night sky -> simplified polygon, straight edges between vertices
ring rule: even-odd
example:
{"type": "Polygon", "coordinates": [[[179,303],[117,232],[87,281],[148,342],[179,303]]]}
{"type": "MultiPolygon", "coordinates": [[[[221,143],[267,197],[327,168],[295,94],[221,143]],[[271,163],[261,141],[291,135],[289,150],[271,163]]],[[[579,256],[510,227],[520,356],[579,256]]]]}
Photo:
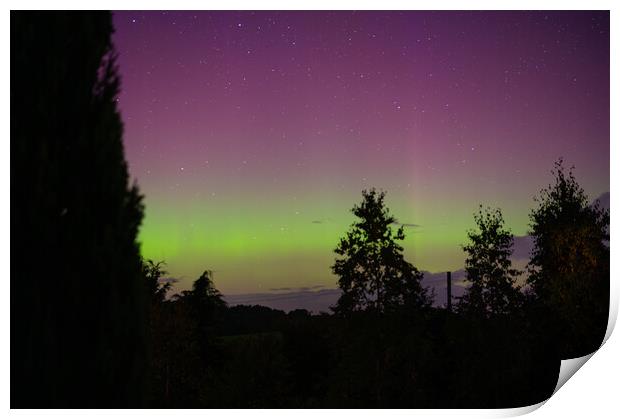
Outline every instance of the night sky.
{"type": "Polygon", "coordinates": [[[216,286],[225,294],[265,292],[286,288],[335,288],[337,280],[330,272],[335,246],[353,221],[350,208],[361,200],[361,190],[373,186],[387,191],[387,204],[400,222],[406,224],[405,255],[417,268],[434,272],[460,269],[464,263],[463,245],[479,204],[502,207],[507,224],[516,235],[525,235],[534,195],[551,181],[553,162],[560,156],[576,167],[574,175],[592,199],[609,190],[609,14],[605,12],[115,12],[115,41],[123,84],[119,103],[125,125],[124,141],[131,174],[145,195],[146,216],[139,236],[144,257],[166,261],[170,276],[180,279],[176,290],[188,288],[204,269],[214,270],[216,286]]]}

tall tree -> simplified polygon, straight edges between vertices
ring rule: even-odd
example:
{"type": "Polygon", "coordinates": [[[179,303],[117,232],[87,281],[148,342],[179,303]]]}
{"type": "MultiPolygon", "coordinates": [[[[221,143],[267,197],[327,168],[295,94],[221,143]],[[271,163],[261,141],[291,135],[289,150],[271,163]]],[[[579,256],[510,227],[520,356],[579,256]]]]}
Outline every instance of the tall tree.
{"type": "Polygon", "coordinates": [[[587,196],[576,180],[571,169],[567,173],[560,158],[552,172],[555,182],[544,189],[536,199],[538,206],[530,212],[530,233],[535,241],[530,263],[528,283],[537,299],[555,321],[552,327],[560,336],[562,356],[572,357],[584,355],[598,348],[602,341],[607,324],[609,301],[609,212],[599,207],[598,203],[590,204],[587,196]]]}
{"type": "Polygon", "coordinates": [[[431,304],[425,288],[421,287],[422,274],[410,263],[403,258],[403,248],[396,242],[404,240],[405,236],[403,225],[395,231],[391,228],[397,221],[390,213],[384,202],[385,192],[378,192],[374,189],[362,191],[363,198],[362,203],[353,207],[352,212],[360,220],[355,222],[334,251],[340,256],[332,267],[332,272],[339,277],[339,286],[343,292],[333,310],[337,313],[342,314],[365,310],[384,312],[403,306],[419,308],[431,304]]]}
{"type": "Polygon", "coordinates": [[[143,399],[147,313],[147,291],[141,276],[141,261],[136,236],[144,213],[137,186],[130,187],[122,142],[123,127],[117,107],[119,81],[111,39],[112,21],[110,12],[33,12],[11,11],[11,308],[11,407],[138,407],[143,399]]]}
{"type": "Polygon", "coordinates": [[[519,308],[522,298],[520,288],[515,284],[517,278],[522,272],[513,268],[510,258],[514,241],[511,232],[504,227],[504,220],[500,209],[491,210],[480,207],[479,212],[473,215],[478,230],[468,230],[469,243],[463,246],[463,250],[468,254],[465,262],[466,280],[470,285],[458,304],[459,311],[483,316],[507,315],[519,308]]]}

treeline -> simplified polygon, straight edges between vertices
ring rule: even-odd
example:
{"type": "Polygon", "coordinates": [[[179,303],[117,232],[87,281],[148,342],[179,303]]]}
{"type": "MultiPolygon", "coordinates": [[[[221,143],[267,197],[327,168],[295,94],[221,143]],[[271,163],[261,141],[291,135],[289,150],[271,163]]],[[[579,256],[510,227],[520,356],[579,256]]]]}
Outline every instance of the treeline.
{"type": "Polygon", "coordinates": [[[384,193],[365,190],[361,204],[352,209],[358,219],[338,245],[333,269],[343,293],[332,314],[312,315],[302,309],[287,313],[263,307],[226,307],[208,271],[195,281],[192,289],[166,299],[170,286],[161,282],[164,265],[141,260],[136,238],[144,210],[138,187],[130,185],[122,144],[122,125],[116,99],[120,86],[111,39],[112,23],[108,12],[12,12],[11,17],[11,288],[11,408],[64,407],[506,407],[537,403],[550,395],[556,383],[560,359],[584,355],[599,347],[605,332],[609,300],[609,213],[591,205],[573,177],[558,163],[554,183],[541,193],[530,218],[535,247],[527,272],[521,275],[509,264],[513,236],[505,229],[501,211],[482,209],[474,218],[476,228],[469,233],[465,265],[470,286],[451,312],[431,306],[433,296],[420,285],[421,273],[403,257],[404,229],[397,228],[384,203],[384,193]],[[525,275],[525,285],[516,280],[525,275]]]}
{"type": "Polygon", "coordinates": [[[335,250],[338,257],[332,269],[338,277],[342,295],[333,310],[335,314],[312,315],[303,309],[288,313],[259,306],[226,306],[207,272],[196,281],[193,289],[167,300],[163,297],[169,284],[161,283],[161,265],[147,262],[145,273],[153,291],[152,312],[153,350],[151,401],[157,407],[513,407],[538,403],[550,396],[557,382],[560,360],[589,354],[601,344],[607,324],[609,271],[608,212],[590,204],[570,171],[566,174],[560,160],[555,169],[555,183],[542,191],[530,216],[535,245],[524,285],[517,282],[524,273],[513,268],[510,260],[514,236],[505,227],[501,211],[481,208],[474,216],[475,229],[468,232],[465,266],[469,286],[452,311],[432,307],[432,295],[420,285],[422,274],[404,258],[398,241],[405,239],[403,227],[393,230],[396,221],[384,204],[385,193],[364,190],[362,203],[352,208],[357,220],[335,250]],[[560,298],[573,302],[563,306],[560,298]]]}
{"type": "Polygon", "coordinates": [[[506,319],[472,320],[435,307],[409,314],[395,312],[379,315],[362,311],[347,319],[327,314],[311,315],[303,309],[288,313],[259,306],[222,307],[213,319],[211,334],[204,341],[196,318],[191,315],[192,305],[180,298],[161,302],[154,315],[153,352],[148,407],[179,408],[285,408],[397,408],[515,407],[537,403],[550,395],[557,381],[559,362],[552,338],[524,318],[513,321],[506,319]]]}
{"type": "Polygon", "coordinates": [[[589,354],[600,346],[607,326],[609,269],[608,212],[590,203],[574,178],[558,160],[554,183],[542,191],[530,216],[534,248],[526,273],[513,268],[510,259],[514,237],[505,227],[501,211],[482,208],[473,216],[476,228],[468,232],[465,266],[469,288],[454,304],[454,312],[432,306],[432,294],[420,285],[422,274],[402,256],[403,248],[396,242],[405,239],[403,226],[394,230],[396,220],[384,204],[385,193],[364,190],[362,203],[352,208],[357,220],[336,248],[337,259],[332,268],[338,277],[342,294],[332,314],[313,315],[302,309],[288,313],[259,306],[225,306],[207,271],[190,290],[166,300],[161,265],[146,261],[146,276],[157,298],[152,300],[154,341],[151,347],[163,349],[169,342],[185,342],[174,351],[159,351],[153,360],[152,401],[158,407],[438,407],[515,407],[538,403],[550,396],[557,382],[560,360],[589,354]],[[567,307],[557,301],[561,298],[573,303],[567,307]]]}

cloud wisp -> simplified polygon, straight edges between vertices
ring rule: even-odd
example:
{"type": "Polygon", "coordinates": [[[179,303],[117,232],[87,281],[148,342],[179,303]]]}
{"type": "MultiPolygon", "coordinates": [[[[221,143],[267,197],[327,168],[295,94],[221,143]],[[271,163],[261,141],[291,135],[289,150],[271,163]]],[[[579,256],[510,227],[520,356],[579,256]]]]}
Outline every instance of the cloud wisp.
{"type": "Polygon", "coordinates": [[[391,224],[401,226],[407,228],[417,228],[421,227],[421,225],[413,223],[401,222],[398,220],[396,220],[391,224]]]}

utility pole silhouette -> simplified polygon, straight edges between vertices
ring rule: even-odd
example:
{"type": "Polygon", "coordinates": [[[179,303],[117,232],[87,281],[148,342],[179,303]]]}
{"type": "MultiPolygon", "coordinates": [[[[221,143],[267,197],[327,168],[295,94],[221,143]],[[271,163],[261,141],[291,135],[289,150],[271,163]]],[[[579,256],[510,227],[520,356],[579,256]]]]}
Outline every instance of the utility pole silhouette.
{"type": "Polygon", "coordinates": [[[448,312],[452,312],[452,305],[451,298],[452,300],[451,289],[451,273],[449,270],[447,273],[447,308],[448,312]]]}

